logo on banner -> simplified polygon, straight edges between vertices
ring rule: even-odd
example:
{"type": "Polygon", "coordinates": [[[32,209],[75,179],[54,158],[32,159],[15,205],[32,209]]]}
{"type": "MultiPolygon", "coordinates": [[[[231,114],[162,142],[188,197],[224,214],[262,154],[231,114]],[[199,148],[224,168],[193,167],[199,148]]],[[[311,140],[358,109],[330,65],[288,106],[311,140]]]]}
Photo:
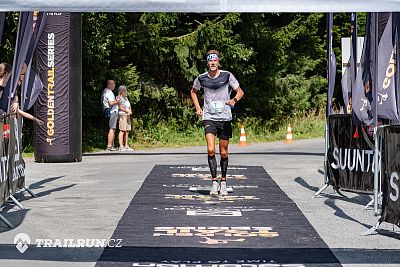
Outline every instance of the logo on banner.
{"type": "Polygon", "coordinates": [[[390,194],[390,199],[394,202],[396,202],[399,198],[399,176],[397,172],[393,172],[391,175],[390,180],[390,185],[392,189],[392,192],[390,194]]]}
{"type": "MultiPolygon", "coordinates": [[[[209,174],[191,173],[189,174],[172,174],[172,177],[175,178],[198,178],[202,180],[211,180],[211,175],[209,174]]],[[[246,180],[247,178],[246,176],[242,175],[227,175],[227,179],[240,180],[246,180]]]]}
{"type": "MultiPolygon", "coordinates": [[[[210,171],[209,167],[203,167],[195,168],[195,167],[190,170],[195,171],[199,171],[208,172],[210,171]]],[[[228,167],[228,170],[247,170],[247,168],[233,167],[228,167]]]]}
{"type": "Polygon", "coordinates": [[[368,99],[361,98],[362,104],[361,109],[360,107],[360,111],[363,111],[364,109],[364,108],[368,107],[368,101],[369,103],[368,99]]]}
{"type": "MultiPolygon", "coordinates": [[[[161,186],[168,188],[188,188],[192,187],[197,188],[201,188],[205,187],[201,185],[187,184],[164,184],[161,186]]],[[[256,185],[231,185],[228,187],[232,187],[234,189],[256,189],[260,187],[256,185]]],[[[209,189],[209,186],[208,187],[209,189]]]]}
{"type": "MultiPolygon", "coordinates": [[[[369,172],[370,169],[374,172],[375,161],[374,152],[373,150],[349,149],[345,148],[340,148],[334,147],[333,154],[334,162],[331,163],[332,168],[345,170],[346,168],[351,171],[355,170],[356,171],[369,172]]],[[[379,155],[379,162],[380,160],[380,153],[379,155]]]]}
{"type": "Polygon", "coordinates": [[[273,231],[273,227],[253,227],[244,226],[240,227],[155,227],[153,235],[155,237],[167,236],[178,237],[200,237],[204,239],[198,243],[200,243],[212,245],[217,244],[226,244],[232,242],[244,242],[248,238],[271,238],[278,237],[280,233],[273,231]]]}
{"type": "Polygon", "coordinates": [[[197,216],[216,217],[241,217],[242,215],[241,211],[240,210],[220,209],[192,209],[194,210],[188,209],[186,213],[186,215],[191,216],[197,216]]]}
{"type": "Polygon", "coordinates": [[[20,233],[16,235],[14,239],[14,243],[16,246],[16,247],[20,253],[24,253],[28,248],[31,242],[29,235],[28,235],[24,233],[20,233]]]}
{"type": "Polygon", "coordinates": [[[230,261],[226,260],[183,260],[185,261],[175,260],[170,261],[168,260],[163,260],[158,263],[140,262],[135,262],[131,265],[134,267],[187,267],[191,266],[200,267],[305,267],[305,264],[288,264],[270,263],[274,260],[268,259],[245,259],[243,260],[230,261]]]}
{"type": "Polygon", "coordinates": [[[386,76],[383,81],[382,87],[384,88],[382,89],[386,89],[390,86],[392,78],[394,75],[396,71],[396,65],[395,67],[396,61],[395,63],[396,50],[396,46],[395,46],[391,54],[391,55],[388,66],[386,70],[386,76]]]}
{"type": "Polygon", "coordinates": [[[387,100],[388,96],[388,95],[387,93],[383,94],[382,94],[378,92],[378,101],[381,106],[383,103],[384,102],[387,100]]]}
{"type": "MultiPolygon", "coordinates": [[[[170,169],[191,169],[193,171],[209,171],[209,167],[205,166],[201,166],[197,165],[195,166],[170,166],[170,169]]],[[[247,168],[245,167],[240,167],[228,166],[228,170],[247,170],[247,168]]]]}
{"type": "Polygon", "coordinates": [[[220,196],[200,195],[183,195],[165,194],[165,199],[187,200],[198,201],[202,201],[207,204],[220,203],[232,203],[241,200],[259,200],[259,198],[255,196],[220,196]]]}
{"type": "Polygon", "coordinates": [[[215,217],[213,216],[220,217],[241,217],[243,213],[248,212],[256,212],[260,211],[263,212],[268,211],[266,212],[274,211],[271,209],[262,209],[250,207],[238,207],[212,208],[207,208],[199,206],[170,206],[172,207],[157,208],[153,208],[153,210],[174,211],[178,211],[185,212],[187,216],[196,216],[215,217]]]}
{"type": "Polygon", "coordinates": [[[47,67],[49,68],[47,72],[48,76],[48,83],[47,90],[48,88],[47,97],[48,95],[47,104],[47,136],[46,141],[49,145],[53,145],[54,137],[55,120],[54,115],[54,98],[55,76],[55,33],[48,33],[47,59],[48,59],[47,67]]]}
{"type": "Polygon", "coordinates": [[[15,181],[21,178],[25,177],[25,165],[22,160],[20,152],[21,148],[19,138],[19,128],[22,126],[18,122],[16,118],[13,118],[10,123],[14,126],[14,130],[15,131],[11,132],[10,124],[7,124],[8,134],[8,139],[10,135],[15,138],[16,143],[15,144],[15,148],[12,155],[2,156],[0,159],[0,182],[5,182],[8,178],[11,178],[11,181],[15,181]],[[15,164],[13,164],[12,172],[11,177],[8,177],[7,171],[7,167],[9,163],[9,161],[13,158],[15,164]]]}
{"type": "Polygon", "coordinates": [[[226,244],[230,243],[231,242],[242,242],[246,240],[244,238],[234,239],[216,239],[205,237],[205,241],[199,241],[199,243],[211,245],[226,244]]]}
{"type": "MultiPolygon", "coordinates": [[[[123,239],[82,239],[84,238],[76,239],[68,239],[70,238],[62,239],[57,238],[53,239],[45,238],[47,239],[39,238],[34,241],[38,244],[34,245],[39,248],[44,248],[48,247],[57,248],[61,247],[65,248],[86,247],[92,248],[93,247],[102,247],[121,248],[123,239]]],[[[25,233],[18,233],[14,239],[14,243],[16,247],[20,253],[24,253],[28,248],[31,244],[30,236],[25,233]]]]}

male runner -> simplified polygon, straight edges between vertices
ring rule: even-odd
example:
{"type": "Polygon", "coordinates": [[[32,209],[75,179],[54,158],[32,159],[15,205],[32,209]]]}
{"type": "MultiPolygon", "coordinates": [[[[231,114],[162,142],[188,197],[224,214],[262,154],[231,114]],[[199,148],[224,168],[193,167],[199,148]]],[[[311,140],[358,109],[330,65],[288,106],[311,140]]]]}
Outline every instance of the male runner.
{"type": "Polygon", "coordinates": [[[218,69],[219,65],[219,58],[217,50],[210,50],[207,54],[207,63],[209,70],[196,78],[191,91],[191,96],[195,106],[197,115],[202,116],[208,152],[208,163],[210,168],[212,180],[212,187],[210,191],[210,195],[217,195],[219,191],[222,196],[227,196],[226,178],[228,163],[228,148],[229,140],[232,136],[231,120],[232,120],[231,108],[242,98],[244,94],[236,78],[230,72],[218,69]],[[215,156],[215,136],[219,137],[219,143],[221,175],[221,183],[219,184],[217,178],[217,162],[215,156]],[[197,97],[197,93],[202,87],[204,90],[204,109],[201,108],[197,97]],[[230,88],[234,90],[236,94],[234,98],[230,100],[230,88]]]}

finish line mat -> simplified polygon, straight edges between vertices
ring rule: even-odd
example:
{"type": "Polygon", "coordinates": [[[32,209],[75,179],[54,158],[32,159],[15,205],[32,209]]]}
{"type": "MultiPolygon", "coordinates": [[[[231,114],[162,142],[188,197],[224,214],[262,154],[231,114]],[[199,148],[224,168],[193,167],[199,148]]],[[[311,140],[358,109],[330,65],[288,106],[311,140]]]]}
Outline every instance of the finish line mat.
{"type": "Polygon", "coordinates": [[[178,267],[220,267],[235,264],[230,267],[315,266],[342,266],[296,205],[279,187],[261,166],[230,166],[228,170],[228,185],[233,188],[233,192],[224,197],[208,195],[209,190],[189,191],[190,187],[205,187],[211,185],[208,166],[176,166],[156,165],[148,176],[125,212],[112,236],[113,239],[122,239],[121,248],[106,248],[95,266],[178,267]]]}

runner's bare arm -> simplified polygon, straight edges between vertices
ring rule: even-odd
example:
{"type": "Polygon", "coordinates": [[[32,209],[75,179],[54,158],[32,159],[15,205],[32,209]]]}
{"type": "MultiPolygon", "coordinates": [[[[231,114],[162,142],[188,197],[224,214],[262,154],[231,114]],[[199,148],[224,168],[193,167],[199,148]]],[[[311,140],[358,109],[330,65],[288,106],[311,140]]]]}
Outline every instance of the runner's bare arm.
{"type": "Polygon", "coordinates": [[[203,114],[203,112],[200,106],[197,95],[197,90],[193,88],[192,88],[190,93],[191,97],[196,109],[196,113],[198,116],[202,116],[203,114]]]}
{"type": "Polygon", "coordinates": [[[236,94],[234,98],[227,101],[226,104],[230,106],[234,106],[238,100],[239,101],[244,95],[244,92],[243,91],[240,87],[240,86],[235,90],[236,94]],[[236,102],[235,100],[236,98],[236,102]]]}
{"type": "Polygon", "coordinates": [[[30,114],[19,109],[17,110],[18,114],[25,118],[33,121],[39,124],[43,124],[44,122],[41,120],[30,114]]]}

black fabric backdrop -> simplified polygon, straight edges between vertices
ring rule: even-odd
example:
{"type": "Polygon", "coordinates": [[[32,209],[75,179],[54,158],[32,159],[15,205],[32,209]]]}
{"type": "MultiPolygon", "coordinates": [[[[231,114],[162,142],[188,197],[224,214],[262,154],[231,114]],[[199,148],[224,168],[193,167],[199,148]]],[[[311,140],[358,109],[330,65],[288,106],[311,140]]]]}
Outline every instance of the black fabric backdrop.
{"type": "Polygon", "coordinates": [[[25,163],[22,157],[21,148],[22,134],[21,136],[22,122],[21,118],[18,119],[6,117],[0,119],[0,191],[0,205],[1,207],[11,194],[25,187],[25,163]]]}
{"type": "Polygon", "coordinates": [[[386,222],[394,224],[400,227],[400,179],[400,131],[400,125],[395,126],[389,126],[384,128],[384,149],[382,154],[383,156],[382,163],[383,161],[383,182],[382,189],[383,193],[382,200],[382,214],[380,220],[386,222]]]}
{"type": "Polygon", "coordinates": [[[328,160],[328,175],[330,182],[334,187],[341,188],[345,188],[366,191],[373,191],[373,174],[372,167],[373,154],[368,155],[364,152],[373,153],[373,142],[374,142],[370,136],[371,132],[368,133],[368,127],[353,123],[352,114],[337,114],[329,116],[329,137],[328,160]],[[362,159],[357,156],[360,152],[360,156],[364,155],[364,171],[360,170],[362,164],[357,161],[362,159]],[[356,165],[353,170],[348,166],[352,167],[355,159],[356,165]],[[368,157],[370,159],[370,163],[368,166],[368,157]]]}
{"type": "Polygon", "coordinates": [[[239,267],[243,264],[252,264],[257,267],[263,264],[294,264],[290,266],[341,266],[330,250],[293,201],[286,195],[266,172],[263,167],[253,166],[229,166],[237,169],[228,169],[228,174],[239,176],[228,177],[228,184],[235,190],[226,197],[210,197],[207,189],[197,192],[189,192],[189,185],[201,186],[209,188],[210,182],[208,167],[204,166],[200,172],[197,167],[156,165],[130,203],[113,234],[112,239],[122,239],[122,248],[106,248],[96,266],[132,266],[132,264],[156,263],[161,264],[177,264],[173,266],[210,266],[210,264],[235,264],[239,267]]]}
{"type": "Polygon", "coordinates": [[[16,118],[12,116],[10,120],[10,136],[8,146],[8,153],[9,157],[8,162],[8,173],[9,189],[12,194],[21,189],[25,187],[25,163],[22,157],[22,152],[21,147],[22,137],[21,133],[22,125],[22,118],[16,118]]]}

